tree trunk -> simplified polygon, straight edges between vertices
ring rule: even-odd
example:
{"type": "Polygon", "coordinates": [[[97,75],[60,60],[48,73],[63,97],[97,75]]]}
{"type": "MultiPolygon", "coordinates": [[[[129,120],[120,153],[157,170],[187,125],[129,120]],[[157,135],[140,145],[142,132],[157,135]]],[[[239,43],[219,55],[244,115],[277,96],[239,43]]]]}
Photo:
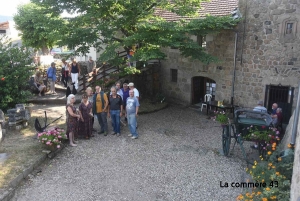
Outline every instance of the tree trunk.
{"type": "Polygon", "coordinates": [[[49,50],[48,47],[44,46],[43,45],[42,50],[43,55],[48,55],[49,54],[49,50]]]}

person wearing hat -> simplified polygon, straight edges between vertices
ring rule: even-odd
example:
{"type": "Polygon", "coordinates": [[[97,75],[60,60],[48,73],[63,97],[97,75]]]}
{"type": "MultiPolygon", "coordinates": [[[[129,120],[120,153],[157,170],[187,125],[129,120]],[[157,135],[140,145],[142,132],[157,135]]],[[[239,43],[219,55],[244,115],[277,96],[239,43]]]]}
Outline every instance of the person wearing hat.
{"type": "MultiPolygon", "coordinates": [[[[128,86],[131,91],[132,89],[134,93],[134,97],[137,98],[138,102],[139,100],[139,91],[134,87],[134,83],[130,82],[128,85],[128,86]]],[[[136,129],[137,127],[137,120],[136,122],[136,129]]]]}
{"type": "Polygon", "coordinates": [[[267,113],[267,109],[263,106],[263,101],[260,100],[260,102],[259,100],[256,107],[254,107],[253,111],[263,112],[267,113]]]}
{"type": "Polygon", "coordinates": [[[128,85],[129,89],[134,91],[134,97],[136,97],[139,101],[139,91],[134,87],[134,83],[130,82],[128,85]]]}
{"type": "Polygon", "coordinates": [[[56,73],[56,69],[55,65],[57,65],[53,62],[52,62],[50,67],[47,70],[47,78],[50,82],[50,93],[55,94],[56,94],[55,89],[56,73]]]}

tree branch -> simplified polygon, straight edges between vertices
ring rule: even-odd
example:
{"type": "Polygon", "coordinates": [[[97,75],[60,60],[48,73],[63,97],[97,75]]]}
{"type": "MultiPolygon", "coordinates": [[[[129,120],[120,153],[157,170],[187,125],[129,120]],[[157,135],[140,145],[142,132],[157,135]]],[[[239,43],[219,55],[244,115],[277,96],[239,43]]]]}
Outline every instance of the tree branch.
{"type": "Polygon", "coordinates": [[[119,42],[123,42],[124,40],[117,38],[113,36],[112,35],[112,39],[119,42]]]}

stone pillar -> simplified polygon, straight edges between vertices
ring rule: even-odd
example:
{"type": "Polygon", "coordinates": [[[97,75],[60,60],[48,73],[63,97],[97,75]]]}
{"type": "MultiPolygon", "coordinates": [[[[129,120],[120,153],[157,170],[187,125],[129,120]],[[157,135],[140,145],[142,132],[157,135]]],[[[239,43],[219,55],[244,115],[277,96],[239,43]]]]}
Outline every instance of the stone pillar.
{"type": "Polygon", "coordinates": [[[5,128],[4,130],[5,122],[5,117],[3,112],[0,108],[0,141],[1,143],[4,138],[5,130],[5,128]]]}

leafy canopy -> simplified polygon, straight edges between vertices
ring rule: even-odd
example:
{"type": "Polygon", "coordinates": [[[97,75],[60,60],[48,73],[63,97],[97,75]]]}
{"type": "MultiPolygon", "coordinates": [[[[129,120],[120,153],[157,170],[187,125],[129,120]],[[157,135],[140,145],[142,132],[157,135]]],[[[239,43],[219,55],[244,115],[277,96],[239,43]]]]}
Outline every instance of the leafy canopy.
{"type": "Polygon", "coordinates": [[[30,53],[27,49],[14,46],[11,43],[6,37],[0,37],[0,109],[5,110],[11,108],[15,108],[15,104],[21,103],[25,103],[30,94],[26,89],[28,85],[29,78],[31,74],[32,67],[27,66],[33,61],[30,57],[30,53]]]}
{"type": "Polygon", "coordinates": [[[13,17],[16,24],[16,28],[23,33],[21,35],[24,45],[32,47],[38,49],[42,49],[44,54],[49,54],[49,48],[52,48],[56,42],[60,39],[60,27],[62,27],[65,21],[60,17],[59,13],[56,13],[46,8],[36,4],[32,3],[21,5],[18,7],[17,14],[13,17]]]}
{"type": "Polygon", "coordinates": [[[83,53],[88,53],[90,46],[94,47],[99,51],[104,49],[104,53],[100,55],[100,60],[112,62],[116,64],[123,62],[115,56],[117,50],[123,51],[124,49],[128,52],[135,45],[139,46],[132,60],[137,60],[146,61],[150,59],[162,59],[166,56],[162,51],[161,47],[173,47],[178,48],[183,56],[199,60],[206,63],[217,59],[207,54],[203,48],[190,38],[191,34],[201,36],[224,29],[230,29],[239,22],[228,16],[224,17],[218,17],[208,16],[204,18],[200,18],[197,13],[200,8],[200,3],[208,0],[159,0],[91,0],[83,0],[79,1],[67,0],[31,0],[34,2],[43,6],[47,7],[55,12],[61,12],[65,11],[78,14],[73,18],[68,18],[68,25],[62,41],[70,47],[78,47],[77,51],[83,53]],[[162,11],[166,11],[189,20],[167,21],[156,14],[162,11]]]}

